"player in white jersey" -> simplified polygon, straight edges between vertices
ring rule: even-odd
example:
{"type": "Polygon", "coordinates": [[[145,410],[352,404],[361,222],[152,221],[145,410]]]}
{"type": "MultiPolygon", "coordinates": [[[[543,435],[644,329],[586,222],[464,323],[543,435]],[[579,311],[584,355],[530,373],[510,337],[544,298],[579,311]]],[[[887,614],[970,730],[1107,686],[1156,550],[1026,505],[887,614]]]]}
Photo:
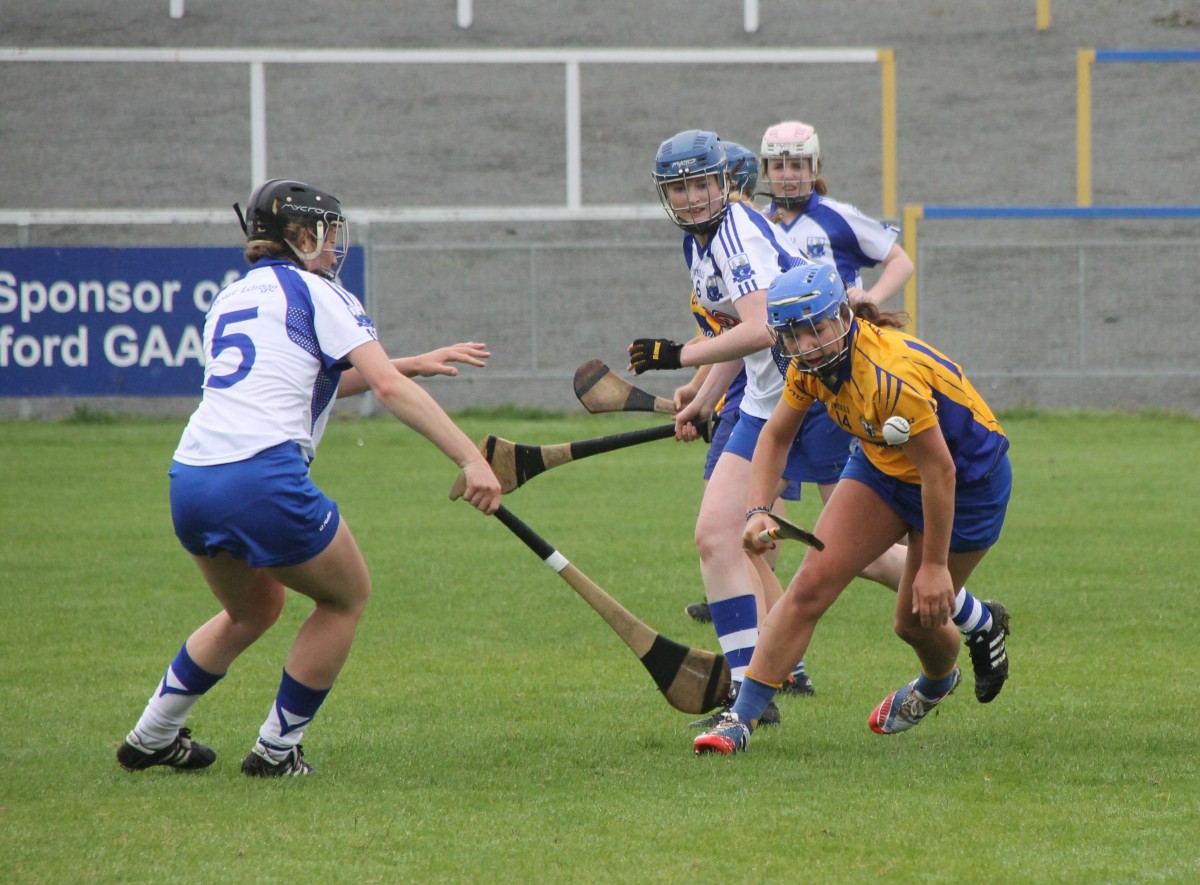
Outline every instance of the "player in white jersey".
{"type": "MultiPolygon", "coordinates": [[[[739,419],[740,405],[746,382],[744,365],[721,398],[712,416],[711,440],[703,474],[706,485],[739,419]]],[[[756,190],[758,161],[756,153],[736,143],[722,140],[726,155],[730,185],[729,200],[750,202],[756,190]]],[[[779,552],[779,548],[773,548],[760,557],[749,557],[758,598],[760,619],[781,596],[783,589],[774,572],[779,552]]],[[[692,291],[690,311],[704,337],[712,337],[721,333],[726,326],[700,305],[698,296],[692,291]]],[[[677,411],[693,401],[712,365],[698,367],[692,379],[674,391],[673,403],[677,411]]],[[[800,501],[801,487],[799,482],[790,481],[773,505],[773,512],[786,517],[785,500],[800,501]]],[[[790,678],[784,691],[789,694],[812,694],[814,688],[802,668],[790,678]]],[[[712,623],[708,601],[689,603],[684,610],[689,616],[702,623],[712,623]]]]}
{"type": "MultiPolygon", "coordinates": [[[[691,422],[710,413],[744,361],[747,379],[738,421],[705,488],[695,534],[711,618],[736,684],[740,681],[757,637],[758,613],[754,589],[741,544],[746,481],[756,436],[780,397],[787,361],[772,354],[773,337],[766,325],[766,287],[782,272],[807,260],[768,220],[743,202],[730,201],[727,160],[721,140],[712,132],[689,129],[662,143],[656,156],[654,177],[662,203],[672,221],[684,231],[683,251],[698,303],[724,326],[722,334],[682,344],[655,338],[636,339],[629,348],[631,369],[639,374],[647,370],[714,364],[696,397],[676,414],[677,434],[681,439],[695,438],[691,422]]],[[[835,481],[841,466],[829,476],[808,473],[813,464],[824,463],[821,421],[812,421],[792,451],[786,480],[835,481]]],[[[848,455],[838,430],[829,421],[845,462],[848,455]]]]}
{"type": "Polygon", "coordinates": [[[203,769],[215,761],[215,751],[192,740],[184,725],[195,702],[224,675],[232,662],[278,620],[288,587],[312,599],[316,606],[300,630],[284,664],[280,687],[252,749],[242,762],[243,774],[264,777],[307,775],[314,769],[304,760],[300,740],[344,664],[371,587],[364,559],[336,504],[314,485],[308,471],[335,398],[371,390],[385,408],[436,446],[465,471],[465,498],[483,513],[493,513],[500,504],[500,485],[483,456],[431,397],[406,374],[456,374],[452,361],[480,365],[488,353],[474,341],[407,359],[389,360],[359,300],[335,281],[348,241],[348,225],[337,199],[302,182],[275,179],[255,188],[242,221],[250,272],[217,295],[205,319],[203,400],[186,427],[169,471],[172,518],[177,535],[196,563],[223,610],[191,634],[167,669],[138,722],[117,751],[118,763],[130,772],[160,765],[185,770],[203,769]]]}
{"type": "Polygon", "coordinates": [[[902,288],[914,272],[914,265],[897,241],[899,230],[892,225],[868,217],[853,206],[829,197],[827,182],[820,176],[821,158],[818,133],[811,126],[799,121],[784,121],[768,128],[763,136],[760,149],[760,180],[772,202],[765,213],[786,231],[790,239],[816,263],[833,265],[838,269],[853,307],[865,299],[879,306],[902,288]],[[883,266],[874,285],[864,291],[861,269],[883,266]]]}

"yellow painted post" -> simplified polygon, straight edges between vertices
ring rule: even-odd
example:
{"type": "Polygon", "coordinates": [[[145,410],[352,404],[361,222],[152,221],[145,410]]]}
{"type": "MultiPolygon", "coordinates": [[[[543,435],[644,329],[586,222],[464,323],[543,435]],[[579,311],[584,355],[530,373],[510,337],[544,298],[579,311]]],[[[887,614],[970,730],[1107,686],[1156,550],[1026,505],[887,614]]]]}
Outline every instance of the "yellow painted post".
{"type": "Polygon", "coordinates": [[[1088,207],[1092,205],[1091,97],[1091,68],[1095,58],[1095,51],[1091,49],[1079,49],[1077,56],[1077,207],[1088,207]]]}
{"type": "Polygon", "coordinates": [[[882,167],[883,189],[883,218],[896,218],[897,198],[896,110],[895,50],[878,50],[878,56],[882,72],[882,167]]]}
{"type": "Polygon", "coordinates": [[[918,264],[918,226],[923,214],[923,205],[906,205],[904,209],[903,224],[904,247],[914,266],[914,272],[905,285],[904,296],[904,310],[910,316],[908,330],[913,334],[918,334],[917,318],[918,284],[919,269],[918,264]]]}
{"type": "Polygon", "coordinates": [[[1037,0],[1037,26],[1038,30],[1047,30],[1051,24],[1051,19],[1050,0],[1037,0]]]}

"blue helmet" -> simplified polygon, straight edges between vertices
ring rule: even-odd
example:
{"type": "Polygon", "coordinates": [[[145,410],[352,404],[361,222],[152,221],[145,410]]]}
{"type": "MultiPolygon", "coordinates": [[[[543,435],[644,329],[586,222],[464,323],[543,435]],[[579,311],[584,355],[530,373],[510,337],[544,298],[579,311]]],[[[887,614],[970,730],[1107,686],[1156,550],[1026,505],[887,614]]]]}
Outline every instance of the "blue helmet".
{"type": "Polygon", "coordinates": [[[758,158],[756,154],[740,144],[729,142],[724,142],[728,168],[728,173],[731,183],[731,192],[739,192],[748,198],[752,197],[757,184],[758,174],[758,158]]]}
{"type": "Polygon", "coordinates": [[[778,276],[767,288],[767,323],[776,333],[778,346],[790,357],[799,371],[819,376],[824,380],[831,380],[848,355],[847,341],[853,317],[844,285],[835,267],[827,265],[806,264],[793,268],[778,276]],[[801,335],[808,337],[802,344],[817,346],[802,347],[801,335]]]}
{"type": "Polygon", "coordinates": [[[677,134],[660,145],[655,160],[653,176],[661,203],[674,223],[686,232],[707,235],[718,227],[727,210],[729,189],[728,162],[723,144],[715,133],[701,130],[688,130],[677,134]],[[710,189],[706,196],[694,192],[696,180],[706,181],[710,189]]]}

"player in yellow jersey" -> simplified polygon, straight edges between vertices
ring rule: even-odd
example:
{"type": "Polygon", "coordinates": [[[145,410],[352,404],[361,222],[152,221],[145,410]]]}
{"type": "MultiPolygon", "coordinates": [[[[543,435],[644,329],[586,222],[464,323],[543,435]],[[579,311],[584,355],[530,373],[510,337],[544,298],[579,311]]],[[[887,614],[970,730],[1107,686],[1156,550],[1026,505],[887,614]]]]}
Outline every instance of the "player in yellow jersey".
{"type": "MultiPolygon", "coordinates": [[[[958,592],[999,536],[1011,490],[1008,440],[994,415],[957,364],[920,340],[899,331],[900,318],[864,303],[854,315],[836,270],[821,266],[793,268],[778,277],[767,290],[767,315],[780,347],[791,357],[783,397],[762,430],[752,460],[744,543],[749,551],[767,547],[760,534],[774,527],[767,507],[794,438],[811,403],[822,401],[835,421],[860,442],[814,528],[826,548],[808,551],[786,594],[766,618],[736,702],[715,727],[694,739],[694,752],[728,754],[745,750],[759,716],[795,663],[804,656],[819,619],[864,566],[897,541],[908,537],[908,555],[897,596],[894,629],[916,652],[922,672],[915,680],[888,695],[872,712],[868,725],[879,734],[894,734],[915,726],[958,685],[960,637],[951,620],[958,592]]],[[[1002,634],[997,651],[1007,678],[1007,657],[1002,634]]]]}

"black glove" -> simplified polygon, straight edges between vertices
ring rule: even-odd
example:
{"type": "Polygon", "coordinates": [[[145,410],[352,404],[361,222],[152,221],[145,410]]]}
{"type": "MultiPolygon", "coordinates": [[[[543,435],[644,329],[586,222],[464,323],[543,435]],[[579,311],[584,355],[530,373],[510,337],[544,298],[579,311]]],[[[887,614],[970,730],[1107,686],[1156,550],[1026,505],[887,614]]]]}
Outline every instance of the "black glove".
{"type": "Polygon", "coordinates": [[[669,370],[681,368],[681,352],[684,345],[665,339],[642,338],[634,341],[630,349],[630,366],[637,376],[648,370],[669,370]]]}

